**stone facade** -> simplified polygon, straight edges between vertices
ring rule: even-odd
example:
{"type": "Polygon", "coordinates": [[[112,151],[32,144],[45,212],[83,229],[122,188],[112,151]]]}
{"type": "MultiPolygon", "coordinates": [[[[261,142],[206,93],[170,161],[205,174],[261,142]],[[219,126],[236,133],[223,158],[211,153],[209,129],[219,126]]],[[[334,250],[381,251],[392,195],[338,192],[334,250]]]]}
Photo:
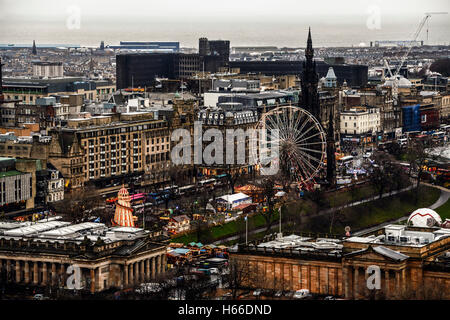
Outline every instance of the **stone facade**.
{"type": "Polygon", "coordinates": [[[261,248],[250,245],[239,245],[237,252],[231,252],[230,259],[230,264],[236,264],[248,269],[253,276],[246,279],[244,286],[277,290],[292,290],[307,289],[314,294],[341,296],[348,299],[359,299],[366,298],[375,293],[380,298],[393,299],[420,298],[435,299],[450,299],[450,271],[447,264],[435,262],[437,257],[450,249],[450,237],[448,236],[424,246],[414,247],[384,244],[382,249],[374,245],[349,241],[343,241],[343,249],[332,252],[276,248],[261,248]],[[367,285],[367,279],[371,273],[369,266],[378,266],[380,270],[380,289],[370,292],[367,285]]]}
{"type": "Polygon", "coordinates": [[[67,273],[70,266],[79,267],[81,272],[81,289],[88,290],[93,293],[112,288],[124,288],[131,287],[145,281],[153,280],[162,275],[167,270],[166,246],[157,242],[153,242],[150,238],[131,241],[122,241],[105,244],[94,243],[96,244],[76,243],[71,241],[61,242],[34,241],[33,239],[10,239],[0,238],[0,281],[10,283],[39,286],[57,286],[61,288],[68,288],[68,278],[74,271],[67,273]]]}

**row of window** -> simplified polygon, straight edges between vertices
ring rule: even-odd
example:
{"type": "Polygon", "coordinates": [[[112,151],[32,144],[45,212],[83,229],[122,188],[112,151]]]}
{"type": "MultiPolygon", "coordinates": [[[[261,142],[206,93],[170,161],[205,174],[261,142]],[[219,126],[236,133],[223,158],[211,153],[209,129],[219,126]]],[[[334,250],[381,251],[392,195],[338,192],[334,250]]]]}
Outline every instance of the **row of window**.
{"type": "MultiPolygon", "coordinates": [[[[102,130],[98,130],[87,132],[81,133],[81,138],[87,138],[116,135],[123,133],[133,132],[151,129],[162,128],[166,126],[166,123],[162,121],[160,122],[155,122],[157,121],[146,124],[133,126],[123,126],[118,128],[102,130]]],[[[122,136],[125,137],[127,136],[122,136]]]]}

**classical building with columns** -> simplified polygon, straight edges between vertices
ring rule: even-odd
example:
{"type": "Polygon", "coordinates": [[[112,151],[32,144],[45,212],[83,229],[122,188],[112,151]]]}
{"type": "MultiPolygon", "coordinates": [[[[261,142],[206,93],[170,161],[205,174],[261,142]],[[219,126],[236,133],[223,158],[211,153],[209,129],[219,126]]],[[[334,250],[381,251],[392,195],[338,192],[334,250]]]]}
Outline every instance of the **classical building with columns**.
{"type": "Polygon", "coordinates": [[[126,288],[160,277],[167,270],[166,250],[167,246],[158,240],[158,235],[142,229],[127,227],[107,227],[103,224],[90,222],[75,224],[54,219],[53,221],[44,221],[35,223],[25,222],[0,222],[0,281],[3,282],[46,287],[51,286],[73,290],[72,283],[77,289],[88,290],[92,293],[98,292],[111,288],[126,288]],[[76,279],[78,270],[80,275],[79,287],[72,279],[76,279]]]}
{"type": "Polygon", "coordinates": [[[428,228],[421,228],[402,225],[389,225],[366,234],[342,239],[316,238],[293,235],[270,239],[263,242],[254,242],[237,246],[234,251],[230,250],[230,264],[234,264],[240,268],[247,268],[251,277],[245,280],[243,286],[279,290],[292,290],[307,289],[314,294],[341,296],[348,299],[364,299],[375,295],[380,298],[393,299],[421,298],[434,299],[450,299],[450,229],[436,227],[428,228]]]}

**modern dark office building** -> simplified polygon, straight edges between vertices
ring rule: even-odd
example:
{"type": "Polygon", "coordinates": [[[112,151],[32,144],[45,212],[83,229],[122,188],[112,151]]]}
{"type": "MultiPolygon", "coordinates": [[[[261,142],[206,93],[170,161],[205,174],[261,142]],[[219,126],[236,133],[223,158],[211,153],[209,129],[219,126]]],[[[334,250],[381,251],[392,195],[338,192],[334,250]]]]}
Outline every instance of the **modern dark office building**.
{"type": "MultiPolygon", "coordinates": [[[[138,87],[153,86],[155,78],[181,79],[189,77],[200,71],[213,72],[217,72],[220,67],[227,67],[229,62],[230,48],[230,42],[226,40],[217,40],[211,41],[206,38],[199,38],[199,54],[185,54],[176,52],[179,48],[179,43],[164,43],[166,48],[172,47],[174,52],[163,53],[163,52],[121,54],[116,56],[116,77],[117,89],[132,87],[138,87]]],[[[121,42],[121,47],[126,46],[130,48],[143,48],[148,49],[155,44],[155,49],[158,43],[126,42],[121,42]]],[[[162,45],[157,49],[164,49],[162,45]]]]}
{"type": "MultiPolygon", "coordinates": [[[[299,61],[230,61],[229,64],[230,68],[239,68],[242,74],[250,73],[263,74],[271,76],[288,75],[300,75],[303,70],[303,61],[297,60],[299,61]]],[[[325,77],[328,71],[329,67],[333,67],[335,73],[337,77],[337,82],[341,84],[346,81],[349,86],[354,87],[363,87],[367,85],[368,77],[368,66],[364,65],[334,64],[328,64],[323,61],[316,61],[316,69],[320,77],[318,78],[325,77]]]]}
{"type": "Polygon", "coordinates": [[[116,56],[116,83],[117,89],[121,89],[131,87],[142,87],[154,85],[154,80],[159,77],[173,79],[180,79],[191,76],[200,70],[200,58],[198,54],[166,53],[137,53],[135,54],[120,54],[116,56]]]}
{"type": "Polygon", "coordinates": [[[413,131],[419,131],[421,130],[420,123],[420,104],[416,105],[410,106],[406,106],[402,107],[403,130],[404,132],[413,131]]]}
{"type": "Polygon", "coordinates": [[[217,72],[220,67],[227,67],[229,63],[230,47],[230,41],[226,40],[209,40],[206,38],[199,38],[199,54],[204,64],[205,71],[212,72],[217,72]]]}

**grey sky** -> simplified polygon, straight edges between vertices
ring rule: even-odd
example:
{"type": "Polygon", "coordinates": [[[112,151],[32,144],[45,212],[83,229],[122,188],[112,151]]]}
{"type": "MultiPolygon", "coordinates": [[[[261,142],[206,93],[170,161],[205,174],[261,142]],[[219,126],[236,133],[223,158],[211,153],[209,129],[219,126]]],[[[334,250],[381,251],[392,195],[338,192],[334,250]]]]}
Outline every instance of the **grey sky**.
{"type": "MultiPolygon", "coordinates": [[[[212,39],[226,39],[231,41],[233,45],[256,45],[301,46],[305,44],[308,27],[311,26],[315,45],[322,46],[355,45],[373,40],[390,40],[409,39],[423,17],[425,12],[446,11],[450,12],[450,0],[239,0],[0,0],[0,43],[31,43],[35,38],[38,43],[69,43],[89,45],[97,45],[101,39],[108,44],[117,44],[120,40],[139,41],[180,41],[183,46],[197,46],[199,37],[205,36],[212,39]],[[80,11],[80,29],[68,29],[67,24],[70,19],[70,10],[73,6],[80,11]],[[379,12],[380,28],[368,28],[368,22],[374,9],[379,12]]],[[[429,20],[430,34],[430,43],[437,43],[441,44],[450,42],[450,15],[436,15],[429,20]]],[[[424,30],[419,38],[424,39],[424,30]]]]}
{"type": "Polygon", "coordinates": [[[74,4],[81,9],[84,20],[93,17],[109,17],[120,16],[132,19],[136,17],[163,18],[168,19],[179,18],[184,19],[191,18],[228,18],[245,17],[249,19],[262,16],[271,17],[275,20],[291,17],[298,17],[313,16],[317,19],[326,19],[330,16],[334,17],[351,15],[355,16],[368,15],[368,9],[372,6],[378,6],[382,14],[386,16],[394,15],[405,17],[421,16],[424,12],[435,11],[449,11],[450,1],[446,0],[350,0],[322,0],[318,1],[310,0],[306,1],[292,0],[196,0],[95,0],[0,0],[0,18],[5,21],[16,19],[28,19],[32,20],[51,19],[58,19],[66,15],[67,8],[74,4]]]}

